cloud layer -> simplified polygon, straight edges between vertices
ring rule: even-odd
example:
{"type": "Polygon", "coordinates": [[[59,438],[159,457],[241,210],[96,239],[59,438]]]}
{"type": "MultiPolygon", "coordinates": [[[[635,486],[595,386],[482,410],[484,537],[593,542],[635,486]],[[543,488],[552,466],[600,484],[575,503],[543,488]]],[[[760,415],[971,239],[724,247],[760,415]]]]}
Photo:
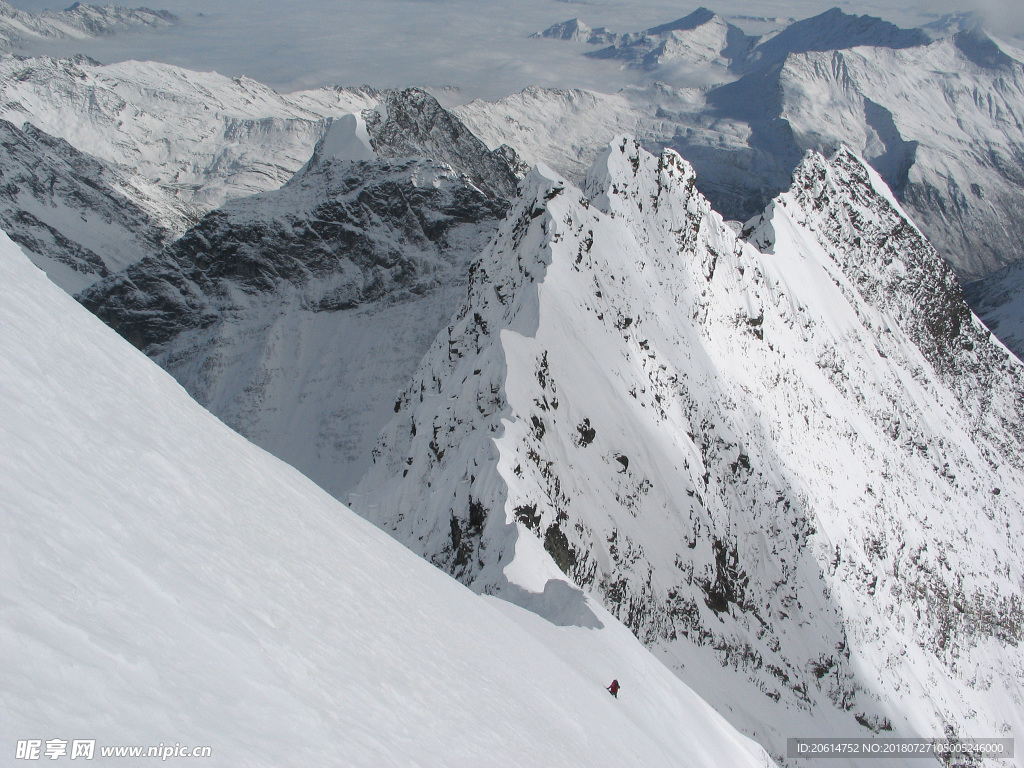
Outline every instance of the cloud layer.
{"type": "MultiPolygon", "coordinates": [[[[605,25],[624,31],[641,29],[676,18],[693,9],[674,0],[589,0],[569,3],[557,0],[278,0],[154,0],[146,5],[171,10],[183,19],[182,27],[155,34],[132,34],[79,43],[41,45],[36,52],[58,54],[82,52],[105,62],[130,58],[149,59],[235,76],[247,75],[284,91],[327,84],[390,86],[404,85],[457,86],[462,90],[454,99],[496,98],[531,85],[589,88],[608,92],[639,81],[644,76],[610,61],[596,61],[580,56],[586,45],[528,38],[528,34],[575,15],[594,26],[605,25]]],[[[703,1],[719,13],[803,18],[835,6],[838,0],[726,0],[720,3],[703,1]]],[[[932,20],[938,8],[946,12],[963,6],[950,0],[922,1],[918,7],[897,11],[879,0],[839,1],[844,12],[876,14],[905,26],[932,20]]],[[[1020,30],[1022,22],[1010,8],[1011,0],[973,0],[1001,33],[1020,30]]],[[[15,0],[13,5],[28,10],[67,5],[46,0],[15,0]]]]}

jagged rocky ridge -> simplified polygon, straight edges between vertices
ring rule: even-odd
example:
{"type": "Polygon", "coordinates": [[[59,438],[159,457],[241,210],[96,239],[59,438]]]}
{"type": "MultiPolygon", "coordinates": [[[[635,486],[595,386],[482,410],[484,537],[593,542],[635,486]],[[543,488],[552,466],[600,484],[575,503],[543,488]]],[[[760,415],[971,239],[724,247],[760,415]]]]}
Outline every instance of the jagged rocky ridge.
{"type": "Polygon", "coordinates": [[[493,197],[508,199],[516,195],[518,177],[524,170],[518,156],[510,146],[503,145],[491,151],[454,115],[439,104],[436,99],[421,89],[409,88],[387,93],[376,108],[362,111],[369,141],[375,153],[382,158],[425,157],[450,166],[464,175],[480,190],[493,197]]]}
{"type": "Polygon", "coordinates": [[[172,373],[198,401],[251,440],[288,461],[338,497],[351,487],[369,461],[368,448],[392,411],[393,393],[400,390],[464,293],[470,260],[481,251],[509,204],[496,193],[507,188],[514,174],[500,154],[490,152],[424,92],[412,89],[388,95],[385,116],[373,110],[334,121],[306,166],[279,190],[233,201],[209,215],[170,247],[101,282],[78,297],[83,304],[172,373]]]}
{"type": "Polygon", "coordinates": [[[564,579],[596,596],[708,700],[781,759],[792,733],[1005,734],[1020,730],[1024,578],[1016,552],[1022,547],[1024,371],[965,307],[955,279],[873,171],[845,149],[831,161],[809,154],[791,185],[746,232],[764,251],[738,238],[696,190],[693,170],[671,150],[656,160],[630,139],[617,139],[591,170],[583,190],[540,170],[525,179],[521,197],[472,271],[468,301],[440,334],[395,408],[396,414],[374,450],[374,464],[349,500],[354,508],[478,592],[496,592],[565,624],[587,620],[552,598],[564,579]]]}
{"type": "Polygon", "coordinates": [[[0,119],[0,226],[59,285],[71,294],[165,246],[198,220],[198,211],[145,180],[112,167],[73,148],[68,142],[47,135],[28,123],[21,129],[0,119]]]}

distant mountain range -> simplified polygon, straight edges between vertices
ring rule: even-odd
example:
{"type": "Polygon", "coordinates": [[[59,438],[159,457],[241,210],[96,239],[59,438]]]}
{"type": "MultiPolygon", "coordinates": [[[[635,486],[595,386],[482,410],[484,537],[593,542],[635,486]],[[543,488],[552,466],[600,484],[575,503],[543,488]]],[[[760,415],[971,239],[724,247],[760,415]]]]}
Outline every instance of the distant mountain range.
{"type": "MultiPolygon", "coordinates": [[[[928,30],[904,30],[875,17],[848,15],[836,8],[754,39],[721,17],[701,8],[676,22],[614,38],[613,44],[587,55],[620,58],[630,65],[648,69],[667,82],[610,95],[531,89],[493,103],[477,102],[457,108],[458,115],[488,143],[514,145],[528,161],[542,161],[577,180],[604,143],[623,130],[637,134],[650,149],[673,148],[695,166],[701,191],[725,217],[745,221],[788,185],[791,173],[807,148],[828,154],[845,144],[864,156],[880,173],[946,259],[967,279],[975,279],[1020,259],[1024,233],[1018,211],[1024,194],[1021,160],[1024,156],[1024,69],[1019,52],[988,35],[967,16],[947,19],[928,30]],[[674,65],[719,72],[719,81],[701,89],[672,87],[674,65]]],[[[548,31],[558,38],[573,26],[569,22],[548,31]]]]}
{"type": "Polygon", "coordinates": [[[684,17],[640,32],[618,34],[602,28],[594,30],[576,18],[554,25],[535,36],[580,41],[608,46],[585,54],[598,59],[621,59],[629,65],[651,71],[676,63],[684,63],[695,67],[718,66],[741,72],[769,67],[782,61],[791,54],[812,51],[827,51],[864,45],[904,48],[927,44],[932,38],[924,30],[906,30],[876,17],[849,15],[837,7],[812,18],[791,23],[764,36],[752,36],[709,9],[701,7],[684,17]]]}
{"type": "Polygon", "coordinates": [[[177,17],[165,10],[154,11],[147,8],[137,8],[131,9],[114,5],[97,6],[76,2],[66,9],[59,11],[43,10],[37,14],[17,9],[8,3],[0,0],[0,49],[14,47],[23,42],[50,39],[83,39],[141,29],[154,30],[178,25],[179,21],[177,17]]]}

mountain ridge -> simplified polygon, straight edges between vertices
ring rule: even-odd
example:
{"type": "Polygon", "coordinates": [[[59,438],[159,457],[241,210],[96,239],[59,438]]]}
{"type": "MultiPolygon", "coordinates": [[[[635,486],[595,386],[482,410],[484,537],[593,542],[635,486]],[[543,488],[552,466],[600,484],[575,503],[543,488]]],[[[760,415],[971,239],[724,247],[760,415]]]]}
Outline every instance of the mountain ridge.
{"type": "Polygon", "coordinates": [[[989,697],[960,677],[959,664],[980,664],[991,681],[1001,668],[1020,669],[1022,603],[1010,553],[1023,532],[1013,511],[1024,491],[1009,469],[1019,465],[1022,370],[967,311],[952,284],[949,300],[970,320],[948,326],[947,307],[915,304],[921,318],[905,312],[923,275],[946,281],[950,274],[873,172],[847,151],[828,162],[810,155],[786,192],[750,233],[773,252],[763,255],[738,239],[696,191],[693,170],[671,150],[655,159],[624,137],[605,151],[581,190],[536,170],[525,179],[521,198],[472,273],[469,298],[426,356],[374,451],[374,464],[349,498],[354,509],[480,593],[536,593],[557,573],[595,596],[698,691],[782,761],[789,733],[883,729],[901,735],[1020,727],[996,701],[1012,701],[1014,673],[989,697]],[[986,532],[972,555],[946,552],[961,536],[954,510],[977,508],[970,524],[986,532]],[[715,693],[742,684],[758,692],[741,702],[715,693]],[[934,546],[956,575],[949,584],[932,563],[934,546]],[[896,619],[905,601],[918,606],[917,619],[896,619]],[[946,601],[952,590],[969,610],[959,616],[946,601]],[[874,283],[855,267],[866,256],[863,271],[897,281],[874,283]],[[900,662],[894,652],[905,643],[919,650],[900,662]],[[937,681],[927,691],[909,682],[924,675],[937,681]],[[979,562],[993,556],[1001,564],[993,571],[979,562]]]}

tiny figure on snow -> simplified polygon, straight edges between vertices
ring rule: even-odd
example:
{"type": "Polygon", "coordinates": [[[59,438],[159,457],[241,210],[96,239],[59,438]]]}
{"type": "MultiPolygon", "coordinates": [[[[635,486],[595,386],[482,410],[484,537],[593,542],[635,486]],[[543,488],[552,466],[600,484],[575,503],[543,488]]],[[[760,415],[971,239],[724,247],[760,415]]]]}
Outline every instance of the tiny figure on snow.
{"type": "Polygon", "coordinates": [[[613,697],[617,698],[617,694],[620,688],[620,686],[616,678],[612,682],[607,688],[613,697]]]}

